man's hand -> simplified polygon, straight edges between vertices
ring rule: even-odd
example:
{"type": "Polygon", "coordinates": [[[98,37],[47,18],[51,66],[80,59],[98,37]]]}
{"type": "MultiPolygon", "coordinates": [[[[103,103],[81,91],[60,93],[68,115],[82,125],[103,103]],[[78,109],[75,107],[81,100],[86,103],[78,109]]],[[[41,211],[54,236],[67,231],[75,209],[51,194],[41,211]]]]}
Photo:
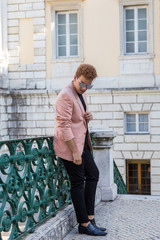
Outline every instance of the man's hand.
{"type": "Polygon", "coordinates": [[[86,112],[84,115],[85,120],[88,122],[92,120],[93,118],[92,114],[90,112],[86,112]]]}
{"type": "Polygon", "coordinates": [[[77,152],[73,152],[73,159],[74,157],[73,163],[77,165],[83,164],[82,163],[82,158],[79,152],[80,151],[75,151],[77,152]]]}

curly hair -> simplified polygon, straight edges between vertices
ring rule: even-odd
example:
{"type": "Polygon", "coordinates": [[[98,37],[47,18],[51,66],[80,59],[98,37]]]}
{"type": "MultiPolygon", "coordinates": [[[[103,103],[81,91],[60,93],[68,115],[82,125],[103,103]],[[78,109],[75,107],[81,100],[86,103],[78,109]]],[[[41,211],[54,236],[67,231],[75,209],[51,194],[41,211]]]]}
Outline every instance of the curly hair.
{"type": "Polygon", "coordinates": [[[92,65],[88,64],[81,64],[78,68],[75,75],[76,75],[77,79],[78,78],[82,75],[89,80],[92,80],[97,77],[97,73],[96,70],[92,65]]]}

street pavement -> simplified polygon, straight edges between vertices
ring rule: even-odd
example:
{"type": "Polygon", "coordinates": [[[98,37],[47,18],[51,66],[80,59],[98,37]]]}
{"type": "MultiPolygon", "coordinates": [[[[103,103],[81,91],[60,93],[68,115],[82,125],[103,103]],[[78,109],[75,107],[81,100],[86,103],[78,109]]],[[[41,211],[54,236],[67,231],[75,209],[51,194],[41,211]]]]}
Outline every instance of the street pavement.
{"type": "Polygon", "coordinates": [[[96,211],[95,216],[97,225],[99,226],[106,227],[108,234],[102,237],[96,236],[90,236],[83,234],[78,234],[78,225],[62,240],[160,240],[160,196],[134,195],[119,195],[114,201],[106,202],[102,202],[96,207],[96,211]]]}

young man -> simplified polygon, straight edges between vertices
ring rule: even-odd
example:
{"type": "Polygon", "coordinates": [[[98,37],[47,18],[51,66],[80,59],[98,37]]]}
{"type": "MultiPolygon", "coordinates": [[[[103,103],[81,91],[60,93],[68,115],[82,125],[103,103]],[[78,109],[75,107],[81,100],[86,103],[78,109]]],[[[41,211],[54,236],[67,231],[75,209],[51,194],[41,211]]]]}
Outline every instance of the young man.
{"type": "Polygon", "coordinates": [[[97,77],[96,69],[92,65],[86,64],[81,64],[78,68],[72,82],[60,92],[55,104],[55,119],[54,146],[55,154],[61,158],[68,173],[71,183],[71,195],[79,226],[79,233],[83,233],[91,235],[102,236],[106,236],[105,228],[97,227],[94,217],[94,209],[96,189],[99,176],[99,171],[93,159],[91,152],[92,149],[90,136],[88,130],[88,123],[92,118],[92,114],[88,110],[85,93],[87,89],[92,88],[93,79],[97,77]]]}

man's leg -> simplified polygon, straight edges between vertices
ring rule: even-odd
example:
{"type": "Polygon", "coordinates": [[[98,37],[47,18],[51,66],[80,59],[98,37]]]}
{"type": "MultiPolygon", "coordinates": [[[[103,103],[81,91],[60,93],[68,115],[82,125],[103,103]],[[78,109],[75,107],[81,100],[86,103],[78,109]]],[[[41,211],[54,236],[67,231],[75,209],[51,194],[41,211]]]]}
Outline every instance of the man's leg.
{"type": "Polygon", "coordinates": [[[97,186],[97,183],[99,179],[99,171],[94,161],[93,157],[89,148],[87,147],[84,152],[82,156],[83,159],[84,157],[84,167],[86,180],[85,183],[85,201],[88,215],[94,215],[95,199],[96,190],[97,186]]]}
{"type": "Polygon", "coordinates": [[[65,167],[69,176],[71,184],[71,194],[72,200],[76,214],[78,223],[85,223],[89,222],[88,215],[86,207],[85,199],[84,194],[84,165],[83,161],[81,165],[77,165],[72,162],[62,159],[65,167]]]}

